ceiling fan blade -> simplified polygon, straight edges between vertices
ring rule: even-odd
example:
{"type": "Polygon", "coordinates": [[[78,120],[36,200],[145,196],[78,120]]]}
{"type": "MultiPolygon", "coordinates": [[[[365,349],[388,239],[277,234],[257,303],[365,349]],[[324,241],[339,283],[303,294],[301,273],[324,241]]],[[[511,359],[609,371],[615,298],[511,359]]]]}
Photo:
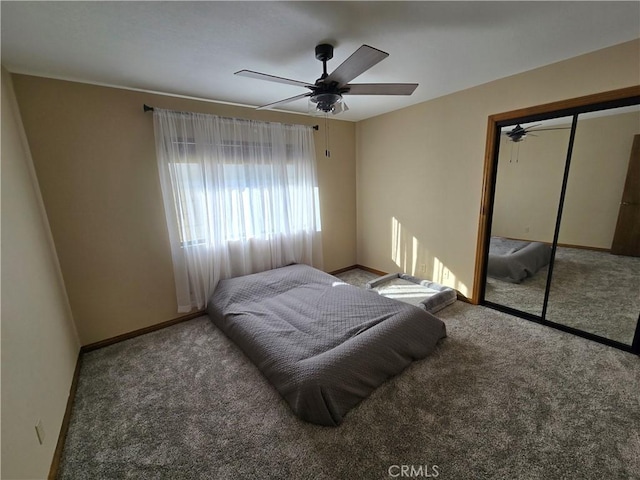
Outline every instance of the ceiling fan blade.
{"type": "Polygon", "coordinates": [[[571,126],[558,126],[556,127],[547,127],[543,128],[527,129],[528,133],[529,132],[545,131],[554,130],[571,129],[571,126]]]}
{"type": "Polygon", "coordinates": [[[389,56],[389,54],[380,50],[374,48],[367,45],[363,45],[357,50],[331,73],[324,81],[324,83],[336,82],[339,86],[344,85],[389,56]]]}
{"type": "Polygon", "coordinates": [[[285,99],[258,107],[257,110],[268,109],[273,108],[277,106],[292,102],[309,96],[311,95],[311,92],[309,92],[285,99]]]}
{"type": "Polygon", "coordinates": [[[410,95],[414,92],[418,85],[413,83],[378,83],[374,84],[346,84],[344,88],[348,87],[350,91],[343,93],[350,95],[410,95]]]}
{"type": "Polygon", "coordinates": [[[237,75],[256,79],[270,81],[272,82],[286,84],[304,87],[313,87],[314,85],[309,83],[290,79],[248,70],[240,70],[234,74],[237,75]]]}

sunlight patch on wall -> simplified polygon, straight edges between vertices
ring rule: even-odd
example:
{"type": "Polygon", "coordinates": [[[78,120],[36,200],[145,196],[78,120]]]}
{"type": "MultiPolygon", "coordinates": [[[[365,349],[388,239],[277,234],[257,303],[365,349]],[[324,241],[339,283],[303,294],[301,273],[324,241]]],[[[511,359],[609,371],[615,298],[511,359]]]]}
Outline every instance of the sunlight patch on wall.
{"type": "Polygon", "coordinates": [[[417,273],[418,269],[418,253],[419,243],[416,237],[414,235],[412,238],[413,249],[412,250],[412,263],[411,274],[414,275],[417,273]]]}
{"type": "Polygon", "coordinates": [[[445,276],[445,270],[449,272],[441,261],[436,257],[434,257],[433,267],[432,280],[438,283],[442,283],[442,281],[445,276]]]}
{"type": "Polygon", "coordinates": [[[391,222],[391,228],[392,236],[391,243],[392,245],[391,258],[396,265],[400,268],[402,272],[417,276],[424,276],[428,270],[429,258],[430,257],[428,253],[421,244],[417,237],[408,230],[402,224],[396,217],[392,217],[391,222]]]}
{"type": "Polygon", "coordinates": [[[459,281],[456,276],[438,257],[434,257],[433,262],[433,276],[432,280],[443,285],[449,286],[454,288],[464,295],[469,296],[469,289],[464,283],[459,281]]]}
{"type": "Polygon", "coordinates": [[[410,274],[423,279],[427,279],[443,285],[453,287],[465,296],[469,295],[469,289],[464,283],[459,281],[454,273],[437,257],[432,255],[425,247],[416,236],[411,233],[396,217],[391,217],[391,259],[397,265],[401,272],[410,274]]]}
{"type": "Polygon", "coordinates": [[[391,258],[396,265],[402,269],[404,269],[404,263],[403,258],[406,255],[403,255],[401,242],[402,232],[402,226],[398,220],[394,217],[392,217],[392,239],[391,258]]]}
{"type": "Polygon", "coordinates": [[[391,258],[395,264],[399,267],[402,272],[409,273],[416,276],[420,271],[421,266],[418,262],[420,258],[419,251],[420,245],[418,239],[409,232],[402,225],[395,217],[392,217],[392,223],[391,228],[392,232],[391,251],[391,258]]]}

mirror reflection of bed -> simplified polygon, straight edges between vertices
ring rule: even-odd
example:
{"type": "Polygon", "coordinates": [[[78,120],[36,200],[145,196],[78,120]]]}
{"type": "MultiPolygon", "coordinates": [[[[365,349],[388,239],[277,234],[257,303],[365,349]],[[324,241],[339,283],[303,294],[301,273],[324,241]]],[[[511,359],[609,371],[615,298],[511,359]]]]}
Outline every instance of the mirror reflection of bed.
{"type": "Polygon", "coordinates": [[[541,317],[548,273],[548,266],[551,254],[551,246],[546,243],[524,240],[516,240],[492,235],[490,243],[485,294],[485,299],[489,301],[514,308],[541,317]]]}
{"type": "Polygon", "coordinates": [[[611,254],[611,247],[620,227],[618,218],[623,196],[640,187],[629,167],[634,137],[640,133],[640,106],[627,107],[583,114],[578,117],[558,235],[558,244],[552,266],[543,262],[545,246],[550,252],[554,237],[570,136],[572,116],[522,124],[521,128],[533,127],[525,137],[516,142],[504,133],[513,131],[516,124],[503,127],[499,145],[498,161],[485,292],[485,300],[571,327],[628,345],[632,344],[640,310],[640,256],[640,252],[623,255],[611,254]],[[550,267],[552,269],[546,312],[542,312],[550,267]],[[522,253],[537,248],[538,257],[528,258],[522,253]]]}
{"type": "MultiPolygon", "coordinates": [[[[630,257],[613,255],[607,252],[576,248],[558,247],[556,253],[553,276],[546,319],[627,344],[632,342],[640,309],[640,302],[638,274],[640,270],[640,257],[630,257]]],[[[487,277],[486,298],[495,303],[512,307],[536,315],[541,315],[548,271],[548,265],[539,270],[535,275],[526,278],[520,283],[511,283],[487,277]]]]}

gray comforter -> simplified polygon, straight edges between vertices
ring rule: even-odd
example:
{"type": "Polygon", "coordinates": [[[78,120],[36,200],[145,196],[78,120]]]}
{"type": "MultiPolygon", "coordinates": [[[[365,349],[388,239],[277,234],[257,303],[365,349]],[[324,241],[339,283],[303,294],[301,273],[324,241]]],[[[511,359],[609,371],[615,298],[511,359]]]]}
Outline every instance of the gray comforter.
{"type": "Polygon", "coordinates": [[[264,272],[221,281],[210,299],[208,313],[215,325],[238,345],[275,387],[297,415],[304,420],[321,425],[335,426],[340,424],[345,414],[387,379],[401,372],[414,360],[424,358],[433,350],[438,340],[446,336],[444,323],[424,310],[344,283],[332,276],[305,265],[292,265],[264,272]]]}
{"type": "Polygon", "coordinates": [[[490,244],[487,267],[487,275],[493,278],[507,282],[514,283],[521,283],[525,278],[533,276],[536,272],[549,263],[551,255],[551,246],[540,242],[532,242],[515,240],[499,237],[491,237],[490,244]]]}

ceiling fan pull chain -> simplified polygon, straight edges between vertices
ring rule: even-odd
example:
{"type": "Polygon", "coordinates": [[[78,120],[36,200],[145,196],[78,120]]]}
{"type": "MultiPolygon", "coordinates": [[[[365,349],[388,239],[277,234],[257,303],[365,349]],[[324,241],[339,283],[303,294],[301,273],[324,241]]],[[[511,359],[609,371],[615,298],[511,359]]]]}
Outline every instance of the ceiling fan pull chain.
{"type": "Polygon", "coordinates": [[[326,144],[325,155],[326,157],[330,158],[331,154],[330,153],[329,136],[328,117],[328,113],[325,113],[325,146],[326,144]]]}

